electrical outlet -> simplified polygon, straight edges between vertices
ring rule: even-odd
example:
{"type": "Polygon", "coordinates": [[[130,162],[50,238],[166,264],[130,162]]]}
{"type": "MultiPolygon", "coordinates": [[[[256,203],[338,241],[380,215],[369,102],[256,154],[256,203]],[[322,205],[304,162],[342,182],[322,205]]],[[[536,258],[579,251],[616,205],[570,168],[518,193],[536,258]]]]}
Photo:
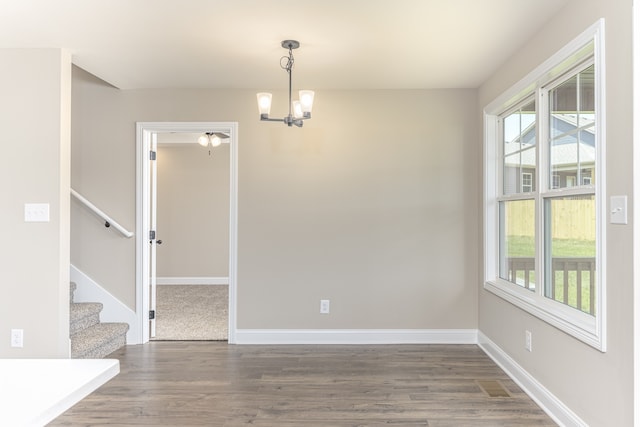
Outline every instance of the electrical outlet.
{"type": "Polygon", "coordinates": [[[530,352],[532,351],[532,335],[530,331],[526,330],[525,333],[525,349],[530,352]]]}
{"type": "Polygon", "coordinates": [[[330,300],[320,300],[320,313],[323,314],[329,314],[330,312],[330,300]]]}
{"type": "Polygon", "coordinates": [[[12,329],[11,332],[11,347],[18,347],[22,348],[23,346],[23,329],[12,329]]]}

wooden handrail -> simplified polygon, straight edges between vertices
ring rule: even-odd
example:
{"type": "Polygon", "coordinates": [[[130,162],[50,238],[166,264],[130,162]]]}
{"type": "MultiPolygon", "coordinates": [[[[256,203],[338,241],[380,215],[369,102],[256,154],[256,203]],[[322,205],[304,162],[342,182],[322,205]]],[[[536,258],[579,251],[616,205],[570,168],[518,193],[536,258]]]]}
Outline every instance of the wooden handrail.
{"type": "Polygon", "coordinates": [[[71,195],[73,196],[98,216],[105,221],[105,227],[110,227],[112,226],[118,231],[126,238],[130,238],[135,234],[132,232],[127,230],[117,222],[76,191],[70,188],[71,195]]]}

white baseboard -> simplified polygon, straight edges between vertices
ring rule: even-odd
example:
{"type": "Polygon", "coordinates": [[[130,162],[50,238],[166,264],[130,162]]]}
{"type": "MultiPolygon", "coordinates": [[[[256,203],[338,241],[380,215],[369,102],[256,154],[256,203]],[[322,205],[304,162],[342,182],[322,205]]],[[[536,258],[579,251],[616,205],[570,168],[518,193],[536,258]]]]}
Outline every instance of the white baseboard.
{"type": "Polygon", "coordinates": [[[77,288],[74,294],[74,301],[79,302],[99,302],[103,304],[103,309],[100,315],[101,322],[124,322],[129,324],[129,329],[127,333],[126,340],[127,345],[134,344],[141,344],[138,318],[135,312],[129,308],[88,276],[71,264],[70,269],[70,280],[76,283],[77,288]]]}
{"type": "Polygon", "coordinates": [[[561,426],[582,427],[589,426],[583,420],[525,370],[514,360],[480,331],[478,333],[478,345],[488,356],[510,376],[512,380],[516,383],[557,423],[561,426]]]}
{"type": "Polygon", "coordinates": [[[385,330],[370,330],[366,329],[350,330],[288,330],[252,329],[237,329],[236,334],[236,344],[477,344],[477,330],[473,329],[414,330],[397,330],[393,329],[385,330]]]}
{"type": "Polygon", "coordinates": [[[228,285],[229,281],[229,277],[156,277],[156,285],[228,285]]]}

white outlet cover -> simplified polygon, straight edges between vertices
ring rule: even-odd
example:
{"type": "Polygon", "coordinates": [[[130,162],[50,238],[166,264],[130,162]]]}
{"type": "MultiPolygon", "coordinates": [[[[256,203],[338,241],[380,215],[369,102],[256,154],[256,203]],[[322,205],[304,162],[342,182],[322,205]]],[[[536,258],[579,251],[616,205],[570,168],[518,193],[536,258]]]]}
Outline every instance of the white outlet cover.
{"type": "Polygon", "coordinates": [[[23,346],[23,330],[21,329],[12,329],[11,332],[11,346],[13,347],[17,347],[22,348],[23,346]]]}
{"type": "Polygon", "coordinates": [[[532,335],[530,331],[525,331],[525,348],[526,350],[531,352],[532,350],[532,335]]]}
{"type": "Polygon", "coordinates": [[[330,300],[321,300],[320,303],[320,313],[323,314],[329,314],[330,312],[330,300]]]}

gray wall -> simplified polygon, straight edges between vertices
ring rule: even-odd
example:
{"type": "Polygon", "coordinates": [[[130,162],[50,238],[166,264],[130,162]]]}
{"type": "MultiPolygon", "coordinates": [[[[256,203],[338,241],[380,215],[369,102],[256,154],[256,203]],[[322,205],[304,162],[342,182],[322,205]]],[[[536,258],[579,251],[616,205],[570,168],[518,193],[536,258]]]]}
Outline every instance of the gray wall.
{"type": "Polygon", "coordinates": [[[2,274],[2,294],[0,306],[0,358],[55,357],[69,357],[69,173],[71,58],[69,54],[57,49],[0,49],[0,123],[2,130],[2,155],[0,159],[0,193],[3,197],[0,212],[0,231],[4,244],[0,246],[0,263],[2,274]],[[24,219],[24,203],[48,203],[50,207],[50,222],[26,223],[24,219]],[[10,329],[24,329],[24,348],[10,348],[10,329]]]}
{"type": "MultiPolygon", "coordinates": [[[[130,229],[135,225],[135,121],[235,121],[239,123],[239,215],[238,328],[477,328],[478,226],[477,215],[480,144],[475,90],[357,91],[317,91],[314,118],[301,129],[259,122],[254,90],[142,90],[120,91],[75,67],[73,93],[72,185],[130,229]],[[332,315],[319,316],[318,307],[320,298],[332,299],[332,315]]],[[[133,309],[135,305],[134,284],[135,260],[134,242],[113,236],[76,207],[72,211],[72,262],[133,309]]],[[[274,93],[274,114],[285,111],[286,92],[274,93]]]]}
{"type": "Polygon", "coordinates": [[[173,144],[158,144],[157,155],[158,184],[157,189],[157,238],[162,240],[162,244],[157,246],[157,277],[228,277],[229,259],[229,144],[223,144],[214,148],[204,148],[194,141],[190,144],[185,143],[173,144]]]}
{"type": "MultiPolygon", "coordinates": [[[[601,353],[493,295],[481,289],[479,301],[479,329],[591,426],[633,426],[633,274],[633,246],[631,225],[622,226],[607,224],[606,229],[608,255],[606,265],[608,324],[608,351],[601,353]],[[524,329],[533,332],[533,353],[524,350],[524,329]]],[[[575,0],[570,3],[488,81],[479,90],[479,108],[483,107],[570,41],[601,17],[606,18],[606,152],[606,197],[613,195],[632,195],[632,133],[631,2],[586,0],[575,0]]]]}

